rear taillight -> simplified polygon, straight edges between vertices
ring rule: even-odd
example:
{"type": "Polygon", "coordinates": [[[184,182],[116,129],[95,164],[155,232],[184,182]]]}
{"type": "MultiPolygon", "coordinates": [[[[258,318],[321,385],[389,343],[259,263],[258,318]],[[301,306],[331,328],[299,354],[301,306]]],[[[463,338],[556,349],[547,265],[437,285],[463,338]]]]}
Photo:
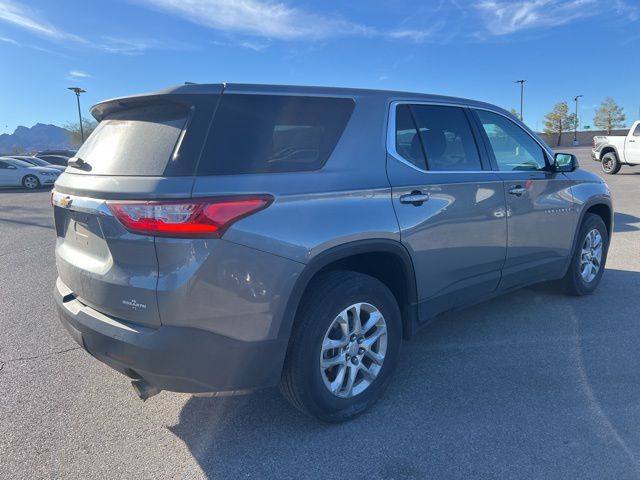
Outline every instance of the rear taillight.
{"type": "Polygon", "coordinates": [[[158,236],[193,238],[220,238],[232,223],[267,207],[273,199],[268,195],[257,195],[253,196],[160,201],[113,201],[106,202],[109,208],[126,229],[134,233],[158,236]]]}

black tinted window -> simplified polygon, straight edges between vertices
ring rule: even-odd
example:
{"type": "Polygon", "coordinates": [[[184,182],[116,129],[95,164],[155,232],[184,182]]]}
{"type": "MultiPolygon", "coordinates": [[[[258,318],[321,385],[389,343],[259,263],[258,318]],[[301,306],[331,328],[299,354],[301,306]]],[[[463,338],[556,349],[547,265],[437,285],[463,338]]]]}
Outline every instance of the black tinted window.
{"type": "Polygon", "coordinates": [[[638,124],[634,131],[633,136],[640,137],[640,124],[638,124]]]}
{"type": "Polygon", "coordinates": [[[545,156],[542,147],[527,133],[520,127],[505,117],[494,113],[482,110],[477,110],[478,117],[488,138],[499,169],[503,171],[542,170],[546,168],[545,156]]]}
{"type": "Polygon", "coordinates": [[[116,112],[103,119],[96,129],[81,147],[77,154],[90,168],[85,169],[88,173],[100,175],[126,175],[159,176],[163,174],[172,157],[178,140],[188,117],[190,111],[187,107],[171,104],[132,108],[116,112]]]}
{"type": "Polygon", "coordinates": [[[260,173],[314,170],[321,168],[333,151],[346,125],[354,106],[354,101],[350,99],[267,95],[224,94],[220,102],[198,170],[198,175],[260,173]]]}
{"type": "Polygon", "coordinates": [[[417,129],[409,105],[398,105],[396,112],[396,150],[399,155],[420,169],[427,170],[423,149],[421,145],[419,136],[417,134],[417,129]]]}
{"type": "Polygon", "coordinates": [[[478,171],[482,169],[479,153],[469,124],[463,109],[458,107],[422,105],[402,105],[398,107],[396,121],[396,146],[398,153],[415,165],[421,168],[433,171],[478,171]]]}

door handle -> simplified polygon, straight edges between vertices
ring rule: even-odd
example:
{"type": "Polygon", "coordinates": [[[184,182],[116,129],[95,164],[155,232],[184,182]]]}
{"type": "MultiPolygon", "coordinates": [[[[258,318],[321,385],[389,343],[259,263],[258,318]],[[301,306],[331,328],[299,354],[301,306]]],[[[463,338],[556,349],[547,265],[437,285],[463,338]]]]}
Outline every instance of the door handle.
{"type": "Polygon", "coordinates": [[[518,196],[518,197],[522,195],[526,192],[526,188],[523,187],[519,185],[514,187],[513,187],[507,192],[512,195],[518,196]]]}
{"type": "Polygon", "coordinates": [[[430,198],[428,193],[423,193],[419,191],[414,191],[410,194],[406,194],[399,197],[400,203],[405,204],[411,204],[415,206],[420,206],[430,198]]]}
{"type": "Polygon", "coordinates": [[[631,139],[628,141],[631,143],[635,143],[635,140],[631,139]]]}

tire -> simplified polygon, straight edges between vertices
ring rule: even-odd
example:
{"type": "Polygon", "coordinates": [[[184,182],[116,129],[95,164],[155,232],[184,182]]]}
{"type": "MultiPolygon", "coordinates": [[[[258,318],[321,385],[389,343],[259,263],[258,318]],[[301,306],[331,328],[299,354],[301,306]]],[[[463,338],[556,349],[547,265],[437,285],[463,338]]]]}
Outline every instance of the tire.
{"type": "MultiPolygon", "coordinates": [[[[600,281],[604,271],[609,244],[609,237],[606,226],[600,216],[591,213],[587,213],[584,218],[579,231],[577,241],[569,268],[563,280],[564,287],[567,294],[575,296],[583,296],[593,293],[597,287],[600,281]],[[591,234],[593,231],[597,231],[601,244],[601,251],[598,270],[592,278],[587,278],[582,274],[587,270],[583,268],[583,250],[587,241],[587,235],[591,234]]],[[[593,273],[593,267],[590,272],[593,273]]]]}
{"type": "Polygon", "coordinates": [[[22,183],[23,187],[27,189],[32,190],[38,189],[41,185],[39,180],[36,176],[32,175],[27,175],[22,179],[22,183]]]}
{"type": "Polygon", "coordinates": [[[611,152],[604,155],[601,160],[603,172],[607,174],[613,175],[617,174],[620,170],[622,166],[616,154],[611,152]]]}
{"type": "Polygon", "coordinates": [[[394,295],[381,281],[367,275],[348,271],[333,271],[322,275],[311,282],[304,295],[296,316],[283,369],[280,387],[283,394],[294,407],[306,414],[328,422],[341,422],[352,418],[363,412],[378,400],[388,385],[396,365],[401,343],[402,333],[401,313],[394,295]],[[360,308],[362,324],[366,327],[369,319],[380,318],[374,310],[371,316],[367,314],[375,308],[383,319],[351,343],[351,323],[356,311],[352,308],[349,314],[340,318],[348,317],[348,321],[338,325],[340,313],[357,304],[362,304],[360,308]],[[337,337],[346,337],[347,346],[323,351],[323,343],[337,337]],[[381,366],[371,360],[369,351],[361,353],[365,346],[378,356],[382,353],[383,360],[381,366]],[[321,368],[321,356],[330,360],[339,359],[339,364],[329,368],[321,368]],[[362,368],[378,370],[374,378],[365,376],[362,368]],[[356,372],[353,390],[349,390],[349,373],[356,372]],[[383,335],[372,346],[369,341],[379,334],[383,335]],[[349,332],[347,336],[340,326],[348,324],[349,332]],[[383,353],[383,337],[386,330],[386,346],[383,353]],[[332,384],[339,384],[335,392],[330,390],[332,384]],[[344,371],[342,383],[338,378],[340,371],[344,371]]]}

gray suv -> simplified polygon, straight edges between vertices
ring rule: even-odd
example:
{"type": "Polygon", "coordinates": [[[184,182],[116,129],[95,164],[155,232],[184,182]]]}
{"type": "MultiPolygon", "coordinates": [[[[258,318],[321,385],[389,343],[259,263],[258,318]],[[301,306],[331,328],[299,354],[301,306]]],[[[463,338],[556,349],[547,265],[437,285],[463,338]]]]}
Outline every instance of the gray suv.
{"type": "Polygon", "coordinates": [[[155,93],[108,100],[93,107],[92,113],[100,123],[57,181],[52,196],[57,234],[56,255],[58,274],[55,297],[62,322],[74,339],[93,356],[129,377],[142,400],[162,390],[229,396],[279,384],[284,395],[300,410],[324,420],[341,421],[360,413],[378,399],[390,381],[403,341],[439,313],[472,304],[536,282],[556,280],[571,295],[593,293],[603,274],[612,228],[612,206],[608,187],[597,177],[579,169],[574,155],[555,154],[524,125],[499,107],[471,100],[410,93],[349,89],[225,84],[180,86],[155,93]]]}

